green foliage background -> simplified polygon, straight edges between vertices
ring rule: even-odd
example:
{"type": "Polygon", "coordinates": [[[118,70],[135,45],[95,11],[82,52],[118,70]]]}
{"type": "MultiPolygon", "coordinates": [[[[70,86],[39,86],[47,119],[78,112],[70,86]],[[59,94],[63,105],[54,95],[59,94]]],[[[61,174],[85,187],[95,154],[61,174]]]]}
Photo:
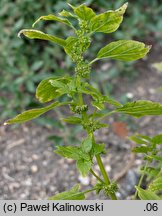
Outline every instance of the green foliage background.
{"type": "MultiPolygon", "coordinates": [[[[17,37],[17,33],[23,28],[31,28],[32,23],[39,17],[42,15],[46,15],[51,13],[56,14],[63,9],[68,7],[65,1],[46,1],[42,0],[38,1],[28,0],[1,0],[0,3],[0,65],[0,101],[1,119],[15,115],[13,112],[20,112],[26,108],[36,106],[37,102],[34,98],[35,89],[37,84],[44,78],[55,74],[55,75],[71,72],[72,63],[65,55],[63,51],[60,47],[44,41],[35,42],[34,40],[20,39],[17,37]]],[[[149,1],[137,0],[129,1],[129,6],[123,23],[118,31],[113,34],[114,39],[139,39],[149,44],[157,42],[160,44],[160,38],[162,34],[162,21],[160,17],[162,13],[162,5],[160,0],[149,1]]],[[[105,0],[92,0],[80,1],[70,0],[68,2],[74,5],[85,3],[93,8],[96,12],[104,11],[107,9],[115,9],[121,6],[126,0],[109,1],[105,0]]],[[[63,33],[68,32],[65,25],[60,25],[60,23],[53,22],[42,22],[37,27],[45,32],[63,37],[63,33]]],[[[104,36],[105,38],[99,33],[95,38],[96,42],[91,47],[93,53],[97,51],[104,41],[113,40],[108,36],[104,36]]],[[[124,63],[117,63],[112,72],[112,76],[119,75],[117,71],[121,71],[124,67],[124,63]]],[[[130,64],[130,71],[133,67],[133,64],[130,64]]]]}

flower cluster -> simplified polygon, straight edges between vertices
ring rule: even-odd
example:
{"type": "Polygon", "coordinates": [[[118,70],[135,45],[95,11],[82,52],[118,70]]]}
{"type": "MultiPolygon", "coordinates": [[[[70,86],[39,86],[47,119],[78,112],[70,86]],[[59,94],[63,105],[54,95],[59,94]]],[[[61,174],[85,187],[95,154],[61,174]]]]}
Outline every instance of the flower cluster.
{"type": "Polygon", "coordinates": [[[90,31],[89,27],[88,26],[87,21],[83,20],[82,19],[79,23],[80,29],[86,32],[87,33],[91,32],[90,31]]]}
{"type": "Polygon", "coordinates": [[[107,196],[108,197],[112,194],[118,191],[118,187],[116,182],[112,182],[112,183],[108,185],[104,183],[98,182],[100,183],[97,183],[95,187],[96,187],[96,193],[99,194],[99,192],[103,190],[106,197],[107,196]]]}
{"type": "Polygon", "coordinates": [[[87,121],[89,122],[83,122],[82,125],[84,129],[92,133],[93,132],[99,129],[104,126],[106,125],[102,124],[98,121],[92,120],[87,121]]]}
{"type": "Polygon", "coordinates": [[[90,71],[90,67],[88,63],[84,60],[83,55],[83,54],[89,46],[91,42],[90,37],[86,35],[85,36],[85,32],[87,32],[87,28],[83,28],[86,27],[85,24],[86,23],[81,22],[81,25],[80,29],[76,31],[77,39],[74,44],[72,50],[72,57],[73,61],[77,63],[75,70],[76,74],[81,77],[86,78],[89,76],[90,71]]]}
{"type": "Polygon", "coordinates": [[[88,109],[88,105],[80,105],[82,106],[76,105],[78,106],[74,105],[71,105],[71,109],[74,113],[81,114],[84,112],[86,112],[88,109]]]}
{"type": "Polygon", "coordinates": [[[103,189],[105,196],[109,196],[114,193],[118,191],[118,187],[116,182],[113,182],[109,185],[105,185],[104,184],[103,189]]]}
{"type": "Polygon", "coordinates": [[[84,78],[87,78],[89,76],[90,72],[90,68],[89,64],[84,61],[80,61],[82,62],[78,63],[75,69],[76,74],[84,78]]]}

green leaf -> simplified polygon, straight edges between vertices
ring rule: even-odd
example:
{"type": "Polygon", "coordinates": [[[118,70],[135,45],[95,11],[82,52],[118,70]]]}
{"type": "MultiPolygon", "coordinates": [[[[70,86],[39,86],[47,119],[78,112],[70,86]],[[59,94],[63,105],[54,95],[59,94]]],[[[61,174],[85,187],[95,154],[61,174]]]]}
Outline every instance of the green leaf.
{"type": "Polygon", "coordinates": [[[78,42],[78,38],[72,37],[71,36],[67,38],[66,41],[66,46],[64,48],[65,51],[72,59],[73,55],[73,51],[72,53],[73,49],[73,48],[76,42],[77,43],[78,42]]]}
{"type": "Polygon", "coordinates": [[[161,190],[162,190],[162,176],[158,177],[154,180],[153,180],[149,186],[149,190],[155,192],[161,190]]]}
{"type": "Polygon", "coordinates": [[[161,200],[161,198],[151,191],[142,189],[142,188],[136,186],[136,190],[138,191],[138,196],[139,196],[141,200],[161,200]]]}
{"type": "Polygon", "coordinates": [[[155,155],[151,155],[147,156],[151,159],[152,159],[162,162],[162,157],[155,155]]]}
{"type": "Polygon", "coordinates": [[[149,137],[145,136],[146,137],[142,136],[141,138],[140,134],[138,134],[134,136],[130,136],[129,139],[132,140],[138,144],[148,144],[146,143],[151,142],[151,139],[149,137]],[[148,141],[148,139],[149,139],[149,140],[148,141]]]}
{"type": "Polygon", "coordinates": [[[77,168],[83,177],[87,176],[88,173],[92,166],[92,162],[89,160],[81,159],[77,161],[77,168]]]}
{"type": "Polygon", "coordinates": [[[31,39],[36,39],[47,40],[55,43],[59,45],[64,47],[65,45],[66,47],[66,41],[63,39],[47,34],[44,33],[44,32],[36,30],[29,29],[25,29],[21,30],[18,34],[19,38],[21,35],[22,34],[31,39]]]}
{"type": "Polygon", "coordinates": [[[24,112],[16,116],[15,118],[7,120],[4,124],[6,125],[7,124],[20,123],[28,121],[38,117],[39,116],[50,110],[59,105],[59,102],[55,102],[50,105],[43,108],[32,109],[24,112]]]}
{"type": "Polygon", "coordinates": [[[124,113],[138,118],[143,116],[150,115],[162,115],[162,104],[159,103],[146,100],[138,100],[140,101],[129,102],[124,105],[120,108],[118,108],[114,111],[121,113],[124,113]]]}
{"type": "Polygon", "coordinates": [[[86,137],[83,141],[81,145],[81,147],[83,151],[83,152],[87,153],[90,152],[91,149],[93,144],[92,135],[91,134],[87,136],[89,137],[86,137]]]}
{"type": "Polygon", "coordinates": [[[66,118],[62,118],[63,121],[71,124],[80,124],[81,123],[81,119],[78,117],[71,116],[71,117],[66,118]]]}
{"type": "Polygon", "coordinates": [[[58,78],[51,78],[53,77],[46,79],[40,82],[36,90],[36,98],[41,102],[48,102],[58,97],[59,95],[60,97],[60,93],[56,92],[57,88],[53,87],[50,83],[49,80],[54,80],[58,78]]]}
{"type": "Polygon", "coordinates": [[[158,134],[160,135],[157,135],[152,138],[152,142],[155,144],[162,144],[162,134],[158,134]]]}
{"type": "Polygon", "coordinates": [[[77,17],[73,14],[65,10],[62,10],[59,14],[60,16],[67,17],[72,17],[76,18],[77,17]]]}
{"type": "Polygon", "coordinates": [[[113,99],[108,96],[104,96],[103,98],[104,102],[105,102],[112,105],[117,107],[121,107],[123,105],[117,101],[113,99]]]}
{"type": "Polygon", "coordinates": [[[71,159],[76,160],[84,159],[85,160],[89,161],[90,159],[90,158],[89,154],[86,153],[82,151],[83,150],[79,147],[73,146],[65,146],[67,147],[61,146],[57,146],[56,148],[58,149],[54,150],[54,154],[55,153],[60,156],[71,159]]]}
{"type": "Polygon", "coordinates": [[[52,77],[47,79],[46,79],[40,82],[36,90],[36,97],[39,101],[45,103],[43,102],[48,102],[62,95],[64,93],[59,91],[58,90],[58,86],[53,86],[51,81],[59,81],[61,83],[66,84],[70,81],[70,77],[52,77]]]}
{"type": "Polygon", "coordinates": [[[92,105],[96,107],[97,109],[102,110],[104,107],[104,103],[108,103],[112,105],[117,107],[121,107],[123,105],[121,104],[117,101],[113,99],[108,96],[102,95],[100,91],[99,91],[88,83],[84,83],[79,89],[78,87],[78,91],[85,94],[91,95],[94,99],[95,101],[92,102],[92,105]]]}
{"type": "Polygon", "coordinates": [[[146,170],[146,172],[144,172],[152,177],[156,177],[158,175],[159,171],[159,170],[153,167],[147,167],[146,170]]]}
{"type": "Polygon", "coordinates": [[[129,40],[120,40],[118,41],[112,42],[107,45],[100,50],[97,55],[97,59],[108,58],[109,58],[126,61],[131,61],[139,59],[144,57],[149,51],[151,47],[149,46],[145,46],[145,44],[137,41],[129,40]]]}
{"type": "Polygon", "coordinates": [[[69,92],[68,89],[67,85],[62,82],[61,82],[58,80],[49,80],[49,83],[58,90],[55,90],[60,94],[62,95],[69,92]]]}
{"type": "Polygon", "coordinates": [[[117,10],[113,11],[112,10],[93,17],[90,22],[90,27],[92,34],[93,32],[97,32],[110,33],[116,31],[120,25],[123,19],[123,14],[124,14],[127,7],[127,3],[125,4],[117,10]]]}
{"type": "Polygon", "coordinates": [[[48,200],[84,200],[85,198],[85,197],[84,193],[83,193],[79,191],[80,189],[80,185],[78,184],[74,186],[71,190],[63,192],[60,193],[55,195],[55,196],[49,198],[48,200]]]}
{"type": "Polygon", "coordinates": [[[54,154],[55,153],[60,156],[71,159],[78,160],[80,159],[80,149],[79,147],[71,146],[64,147],[62,146],[57,146],[57,148],[58,149],[54,150],[54,154]]]}
{"type": "Polygon", "coordinates": [[[145,153],[153,151],[151,150],[153,149],[146,146],[139,146],[141,147],[136,147],[132,149],[132,152],[137,153],[145,153]]]}
{"type": "Polygon", "coordinates": [[[91,20],[92,18],[96,16],[96,15],[93,10],[85,5],[81,5],[75,8],[74,9],[74,13],[81,19],[87,21],[91,20]]]}
{"type": "Polygon", "coordinates": [[[73,28],[73,27],[69,20],[67,19],[55,16],[56,15],[48,14],[50,15],[42,16],[35,21],[32,26],[33,27],[39,22],[42,20],[53,21],[58,21],[63,23],[73,28]]]}
{"type": "Polygon", "coordinates": [[[95,107],[99,110],[103,110],[105,108],[104,103],[102,103],[99,101],[92,101],[92,105],[95,107]]]}
{"type": "Polygon", "coordinates": [[[93,146],[92,150],[93,150],[92,154],[95,155],[101,154],[101,153],[105,154],[106,153],[105,148],[105,144],[104,143],[100,144],[98,144],[94,143],[93,146]]]}

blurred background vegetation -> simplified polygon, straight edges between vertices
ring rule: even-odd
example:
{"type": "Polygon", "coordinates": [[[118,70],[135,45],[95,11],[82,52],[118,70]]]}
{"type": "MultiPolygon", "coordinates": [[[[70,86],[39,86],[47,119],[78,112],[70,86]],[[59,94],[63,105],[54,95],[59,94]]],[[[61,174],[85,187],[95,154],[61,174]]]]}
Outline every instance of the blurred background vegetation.
{"type": "MultiPolygon", "coordinates": [[[[16,34],[23,28],[31,28],[32,24],[38,17],[52,13],[56,14],[62,10],[68,8],[66,1],[46,1],[42,0],[38,1],[28,0],[1,0],[0,3],[0,65],[0,102],[1,120],[9,118],[27,108],[37,106],[37,102],[34,96],[37,84],[44,78],[53,75],[57,75],[70,72],[71,74],[72,65],[71,61],[67,58],[63,51],[59,46],[43,41],[37,41],[25,39],[19,39],[16,34]]],[[[138,39],[148,44],[154,44],[158,43],[162,47],[162,40],[159,39],[162,35],[162,20],[159,18],[162,13],[162,4],[160,4],[161,0],[156,0],[152,1],[148,0],[131,0],[122,24],[118,31],[112,34],[107,35],[97,34],[94,39],[89,57],[92,57],[95,52],[109,41],[120,39],[138,39]]],[[[109,80],[117,76],[129,75],[130,79],[138,75],[133,63],[113,62],[106,69],[110,73],[103,73],[103,76],[98,76],[96,72],[93,78],[99,80],[103,91],[111,93],[113,86],[102,81],[109,80]]],[[[123,0],[114,1],[110,0],[91,0],[81,1],[69,0],[68,2],[74,5],[85,3],[94,9],[97,13],[111,9],[116,9],[126,2],[123,0]]],[[[48,33],[62,37],[66,37],[69,31],[66,26],[55,22],[41,22],[37,27],[41,30],[48,33]]],[[[97,64],[94,69],[103,70],[97,64]]]]}

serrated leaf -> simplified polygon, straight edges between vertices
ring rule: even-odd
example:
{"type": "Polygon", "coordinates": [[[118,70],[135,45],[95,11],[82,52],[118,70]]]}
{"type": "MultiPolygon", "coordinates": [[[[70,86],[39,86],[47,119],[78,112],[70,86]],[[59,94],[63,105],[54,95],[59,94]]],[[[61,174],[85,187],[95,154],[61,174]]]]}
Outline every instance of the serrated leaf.
{"type": "Polygon", "coordinates": [[[80,185],[78,184],[76,185],[71,189],[68,191],[62,192],[58,194],[57,194],[54,196],[49,198],[48,200],[84,200],[85,198],[85,197],[84,193],[83,193],[79,191],[80,189],[80,185]]]}
{"type": "Polygon", "coordinates": [[[162,104],[159,103],[146,100],[138,100],[140,101],[129,102],[124,105],[120,108],[118,108],[114,111],[121,113],[124,113],[138,118],[143,116],[152,115],[162,115],[162,104]]]}
{"type": "Polygon", "coordinates": [[[81,123],[81,119],[78,117],[71,116],[71,117],[66,118],[62,118],[63,121],[71,124],[80,124],[81,123]]]}
{"type": "Polygon", "coordinates": [[[112,42],[107,45],[100,50],[97,55],[97,59],[108,58],[109,58],[126,61],[131,61],[136,60],[142,58],[149,52],[150,48],[150,46],[145,46],[145,44],[137,41],[131,40],[120,40],[118,41],[112,42]]]}
{"type": "Polygon", "coordinates": [[[39,101],[45,103],[43,102],[48,102],[62,95],[62,92],[58,92],[58,87],[52,85],[50,81],[53,80],[53,81],[57,81],[61,82],[65,84],[69,82],[70,81],[69,79],[71,78],[67,77],[52,77],[47,79],[46,79],[40,82],[36,90],[36,97],[39,101]]]}
{"type": "Polygon", "coordinates": [[[20,123],[28,121],[38,117],[39,116],[50,110],[59,105],[59,102],[55,102],[50,105],[43,108],[32,109],[24,112],[16,116],[15,118],[7,120],[5,123],[5,124],[9,124],[20,123]]]}
{"type": "Polygon", "coordinates": [[[84,150],[82,151],[86,153],[90,152],[91,148],[92,149],[93,142],[91,133],[89,136],[88,134],[88,138],[87,136],[83,141],[81,145],[82,150],[84,150]]]}
{"type": "Polygon", "coordinates": [[[33,27],[39,22],[42,20],[51,21],[58,21],[67,25],[73,28],[73,27],[69,20],[64,18],[59,17],[52,14],[50,14],[48,15],[39,17],[33,24],[32,27],[33,27]]]}
{"type": "Polygon", "coordinates": [[[60,156],[71,159],[78,160],[80,159],[80,149],[79,147],[71,146],[64,147],[62,146],[57,146],[57,148],[58,149],[54,150],[54,154],[55,153],[60,156]]]}
{"type": "Polygon", "coordinates": [[[141,200],[160,200],[162,199],[153,192],[148,190],[145,190],[141,188],[136,186],[136,190],[138,191],[138,195],[141,200]]]}
{"type": "Polygon", "coordinates": [[[21,30],[18,34],[19,38],[21,35],[22,34],[31,39],[36,39],[47,40],[55,43],[59,45],[64,47],[65,45],[66,47],[66,42],[65,40],[52,35],[46,34],[44,32],[36,30],[30,29],[25,29],[21,30]]]}
{"type": "Polygon", "coordinates": [[[152,138],[152,142],[155,144],[162,144],[162,134],[158,134],[160,135],[157,135],[152,138]]]}
{"type": "Polygon", "coordinates": [[[77,168],[83,177],[87,176],[87,175],[90,170],[92,166],[92,162],[89,160],[81,159],[77,161],[77,168]]]}
{"type": "Polygon", "coordinates": [[[93,10],[85,5],[81,5],[75,8],[74,9],[74,13],[82,20],[88,21],[92,19],[92,18],[96,16],[96,15],[93,10]]]}
{"type": "Polygon", "coordinates": [[[110,33],[116,31],[120,25],[123,19],[123,14],[124,14],[127,7],[127,3],[125,4],[117,10],[113,11],[112,10],[98,15],[92,18],[90,22],[90,27],[92,34],[93,32],[97,32],[110,33]]]}

